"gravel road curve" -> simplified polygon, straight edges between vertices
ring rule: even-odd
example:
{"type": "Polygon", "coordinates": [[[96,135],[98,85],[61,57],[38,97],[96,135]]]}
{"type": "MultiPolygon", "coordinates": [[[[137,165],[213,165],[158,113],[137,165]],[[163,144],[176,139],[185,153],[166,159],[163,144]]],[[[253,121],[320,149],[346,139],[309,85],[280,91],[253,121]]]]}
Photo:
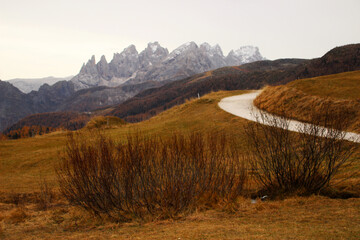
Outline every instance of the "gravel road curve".
{"type": "MultiPolygon", "coordinates": [[[[266,125],[271,125],[271,123],[258,121],[260,114],[260,110],[253,105],[253,100],[259,95],[261,91],[255,91],[250,93],[223,98],[218,104],[220,108],[227,112],[239,117],[252,121],[259,122],[266,125]]],[[[299,132],[306,126],[311,126],[310,124],[301,122],[294,120],[290,120],[288,129],[295,132],[299,132]]],[[[360,134],[349,132],[345,132],[344,139],[354,142],[360,143],[360,134]]],[[[265,114],[271,117],[277,117],[269,113],[262,111],[265,114]]],[[[327,130],[326,128],[319,127],[322,129],[327,130]]]]}

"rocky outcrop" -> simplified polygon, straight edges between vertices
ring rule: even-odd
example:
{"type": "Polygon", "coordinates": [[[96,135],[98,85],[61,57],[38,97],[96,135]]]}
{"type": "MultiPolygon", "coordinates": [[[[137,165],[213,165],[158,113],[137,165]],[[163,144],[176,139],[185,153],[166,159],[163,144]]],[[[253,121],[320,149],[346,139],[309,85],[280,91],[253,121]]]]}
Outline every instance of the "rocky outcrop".
{"type": "Polygon", "coordinates": [[[98,74],[104,79],[107,80],[111,80],[112,77],[111,74],[109,65],[104,55],[100,58],[102,59],[96,64],[98,74]]]}
{"type": "Polygon", "coordinates": [[[158,64],[162,61],[167,57],[169,53],[168,49],[161,47],[159,43],[157,42],[153,42],[155,43],[149,43],[146,49],[139,54],[140,69],[144,69],[148,68],[148,69],[158,64]]]}
{"type": "Polygon", "coordinates": [[[135,46],[133,45],[128,46],[130,47],[125,48],[123,52],[119,54],[119,53],[114,54],[114,56],[112,60],[109,65],[110,65],[110,70],[115,78],[127,78],[131,77],[134,72],[139,68],[140,64],[138,53],[135,46]]]}
{"type": "Polygon", "coordinates": [[[231,52],[225,57],[219,45],[212,46],[208,43],[204,43],[199,46],[193,42],[186,43],[177,48],[170,53],[166,48],[161,47],[158,41],[150,44],[140,53],[138,53],[135,46],[131,45],[123,50],[121,53],[115,53],[110,63],[107,63],[104,55],[96,65],[94,56],[89,60],[87,64],[84,64],[79,74],[71,80],[75,85],[75,90],[99,86],[109,86],[111,87],[120,85],[124,83],[129,84],[137,84],[149,81],[162,81],[166,80],[171,81],[190,76],[195,74],[225,66],[234,65],[239,65],[264,59],[261,55],[257,47],[247,46],[231,52]]]}

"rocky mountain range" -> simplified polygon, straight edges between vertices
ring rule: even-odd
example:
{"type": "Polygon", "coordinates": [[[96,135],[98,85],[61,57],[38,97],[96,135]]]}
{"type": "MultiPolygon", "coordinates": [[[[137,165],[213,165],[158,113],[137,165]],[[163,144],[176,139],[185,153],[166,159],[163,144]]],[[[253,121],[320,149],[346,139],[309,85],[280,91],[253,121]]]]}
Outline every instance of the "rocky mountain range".
{"type": "Polygon", "coordinates": [[[101,57],[100,61],[96,63],[94,55],[86,64],[84,63],[78,75],[71,79],[75,86],[75,90],[100,86],[114,87],[123,84],[137,84],[149,81],[171,81],[181,79],[199,73],[226,66],[233,66],[256,61],[264,60],[257,47],[249,46],[242,47],[236,50],[232,50],[227,56],[224,56],[221,47],[218,45],[212,46],[208,43],[204,43],[198,46],[196,43],[192,42],[185,43],[169,53],[167,49],[162,47],[157,41],[153,43],[149,43],[143,51],[139,53],[134,45],[130,45],[120,53],[115,53],[112,60],[108,63],[104,55],[101,57]]]}

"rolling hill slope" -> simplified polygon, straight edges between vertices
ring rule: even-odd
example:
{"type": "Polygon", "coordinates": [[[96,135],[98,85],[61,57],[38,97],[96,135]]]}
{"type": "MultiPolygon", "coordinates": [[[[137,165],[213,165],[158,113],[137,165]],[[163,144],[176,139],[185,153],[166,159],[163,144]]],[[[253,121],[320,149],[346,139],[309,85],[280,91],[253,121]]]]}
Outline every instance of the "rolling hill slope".
{"type": "MultiPolygon", "coordinates": [[[[49,183],[54,184],[56,179],[54,168],[58,160],[59,154],[64,149],[66,138],[66,132],[56,132],[48,134],[24,139],[0,141],[0,183],[0,192],[7,192],[11,191],[18,192],[31,192],[39,188],[39,180],[41,176],[49,180],[49,183]]],[[[199,99],[195,99],[184,104],[172,108],[147,121],[134,124],[128,124],[121,126],[112,126],[103,129],[106,135],[111,136],[118,140],[123,139],[128,133],[139,131],[149,134],[156,134],[159,136],[168,136],[175,132],[187,133],[195,131],[204,132],[211,129],[242,135],[241,130],[245,120],[240,119],[229,114],[219,109],[216,103],[224,97],[235,94],[240,94],[244,91],[235,91],[233,92],[219,92],[210,94],[199,99]]],[[[88,134],[91,138],[91,132],[85,128],[78,131],[82,134],[88,134]]]]}
{"type": "Polygon", "coordinates": [[[313,78],[297,80],[281,86],[273,87],[268,87],[255,99],[254,104],[261,109],[280,115],[285,115],[302,121],[311,122],[312,115],[312,111],[320,112],[323,106],[329,106],[330,113],[340,114],[344,120],[349,119],[349,131],[360,132],[360,71],[349,72],[313,78]]]}

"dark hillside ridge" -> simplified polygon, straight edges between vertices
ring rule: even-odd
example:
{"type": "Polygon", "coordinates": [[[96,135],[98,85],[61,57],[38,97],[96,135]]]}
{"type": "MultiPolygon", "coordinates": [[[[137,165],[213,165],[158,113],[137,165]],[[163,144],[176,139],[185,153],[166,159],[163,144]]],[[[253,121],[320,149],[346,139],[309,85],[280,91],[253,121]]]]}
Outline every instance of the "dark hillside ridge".
{"type": "Polygon", "coordinates": [[[108,87],[104,86],[96,87],[85,89],[80,90],[76,92],[70,97],[66,99],[61,104],[57,109],[59,111],[66,111],[89,112],[99,108],[111,105],[118,104],[134,96],[140,92],[146,89],[150,88],[154,88],[162,86],[165,82],[148,81],[143,83],[130,85],[123,85],[116,87],[108,87]]]}
{"type": "Polygon", "coordinates": [[[0,81],[0,132],[2,129],[2,127],[8,126],[15,120],[20,119],[25,116],[32,113],[34,110],[30,98],[27,94],[23,93],[18,89],[9,83],[4,81],[0,81]]]}
{"type": "Polygon", "coordinates": [[[203,95],[212,91],[227,90],[250,89],[259,89],[266,85],[276,85],[283,84],[297,79],[313,77],[344,72],[349,71],[360,70],[360,44],[353,44],[341,47],[337,47],[326,53],[323,57],[311,60],[293,59],[283,59],[272,61],[260,61],[243,65],[236,67],[226,67],[173,82],[165,85],[159,88],[146,90],[140,93],[134,97],[115,107],[109,114],[122,118],[129,122],[138,122],[149,118],[175,105],[183,103],[186,99],[195,98],[198,94],[203,95]]]}
{"type": "Polygon", "coordinates": [[[21,119],[32,114],[35,114],[49,112],[66,112],[70,111],[81,112],[88,112],[103,107],[114,104],[118,104],[135,95],[145,89],[159,87],[167,82],[157,82],[151,81],[139,84],[128,85],[116,87],[98,87],[76,91],[74,89],[74,84],[69,81],[60,81],[51,86],[47,84],[42,85],[38,91],[32,91],[27,94],[23,93],[11,84],[6,82],[0,81],[0,132],[7,128],[13,128],[12,125],[21,119]]]}
{"type": "Polygon", "coordinates": [[[17,121],[31,114],[38,113],[42,113],[47,112],[56,111],[58,107],[63,101],[74,93],[74,86],[72,82],[64,81],[58,82],[51,86],[47,84],[42,85],[38,91],[32,91],[27,94],[23,93],[15,87],[9,83],[0,81],[0,131],[1,131],[15,123],[17,121]]]}

